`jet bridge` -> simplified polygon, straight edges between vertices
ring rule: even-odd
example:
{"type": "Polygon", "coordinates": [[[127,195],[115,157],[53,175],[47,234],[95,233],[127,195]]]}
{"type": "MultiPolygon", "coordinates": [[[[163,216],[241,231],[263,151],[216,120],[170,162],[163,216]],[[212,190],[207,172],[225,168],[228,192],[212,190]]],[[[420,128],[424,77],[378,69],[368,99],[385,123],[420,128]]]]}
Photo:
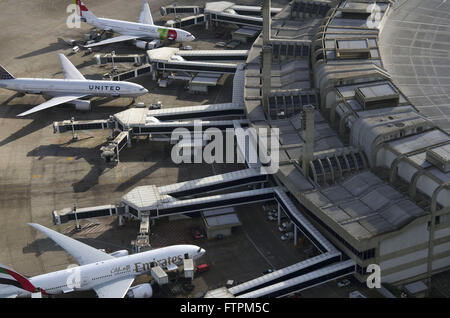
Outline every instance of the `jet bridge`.
{"type": "Polygon", "coordinates": [[[222,130],[235,127],[237,125],[244,127],[248,127],[248,122],[246,119],[234,120],[224,120],[208,121],[204,120],[190,121],[163,121],[155,120],[154,114],[165,118],[175,119],[173,113],[178,115],[187,119],[192,119],[200,117],[206,117],[239,115],[243,117],[243,108],[232,105],[229,107],[215,107],[212,105],[207,105],[203,107],[194,108],[185,107],[187,110],[181,110],[174,108],[173,111],[163,111],[160,113],[144,108],[136,108],[130,109],[117,113],[108,120],[86,121],[80,121],[68,120],[60,122],[54,122],[53,127],[54,133],[62,133],[83,130],[111,129],[121,132],[129,132],[128,138],[136,136],[169,135],[177,128],[185,128],[190,131],[197,131],[202,132],[209,128],[217,128],[222,130]]]}
{"type": "Polygon", "coordinates": [[[162,195],[152,186],[137,187],[121,198],[121,206],[125,206],[125,211],[137,218],[140,219],[143,212],[148,212],[150,217],[155,219],[167,216],[188,214],[205,210],[230,207],[269,201],[273,201],[275,198],[274,188],[270,188],[258,189],[232,193],[220,194],[197,198],[181,200],[178,200],[168,195],[162,195]]]}
{"type": "Polygon", "coordinates": [[[67,120],[59,122],[53,122],[53,129],[54,133],[61,133],[78,131],[83,130],[95,130],[112,129],[115,125],[114,119],[110,119],[106,120],[82,120],[84,121],[67,120]]]}
{"type": "Polygon", "coordinates": [[[319,285],[327,282],[353,274],[355,270],[356,263],[352,260],[345,261],[330,265],[300,276],[282,281],[269,286],[239,295],[237,298],[270,298],[281,297],[319,285]]]}
{"type": "Polygon", "coordinates": [[[263,20],[262,17],[252,16],[241,15],[234,13],[228,13],[220,11],[217,11],[213,9],[205,9],[205,14],[208,14],[209,19],[211,22],[222,23],[227,23],[234,24],[241,27],[251,27],[261,29],[263,24],[263,20]]]}
{"type": "Polygon", "coordinates": [[[160,7],[160,10],[161,16],[165,16],[171,14],[185,14],[189,13],[194,14],[200,14],[204,12],[204,8],[202,8],[198,6],[185,6],[173,5],[170,5],[166,6],[160,7]]]}
{"type": "Polygon", "coordinates": [[[182,19],[177,18],[176,20],[168,20],[165,24],[165,26],[173,28],[184,28],[188,26],[195,25],[203,24],[207,21],[204,14],[199,14],[197,15],[181,18],[182,19]]]}
{"type": "Polygon", "coordinates": [[[168,60],[164,61],[158,61],[155,63],[156,67],[156,70],[161,71],[181,72],[196,73],[209,73],[230,74],[234,74],[237,68],[237,64],[229,63],[213,63],[209,62],[189,61],[185,61],[168,60]]]}
{"type": "Polygon", "coordinates": [[[249,50],[181,50],[176,53],[176,55],[181,56],[184,60],[188,61],[219,62],[228,62],[232,61],[245,62],[248,57],[249,50]]]}
{"type": "MultiPolygon", "coordinates": [[[[225,10],[229,9],[235,11],[238,15],[259,16],[262,14],[262,6],[257,6],[239,5],[231,2],[209,2],[208,5],[221,4],[225,5],[220,9],[225,10]]],[[[187,6],[169,5],[161,7],[160,8],[161,15],[164,16],[171,14],[200,14],[205,12],[205,8],[198,6],[187,6]]],[[[281,12],[282,8],[276,8],[272,7],[270,8],[272,16],[273,16],[281,12]]]]}
{"type": "Polygon", "coordinates": [[[193,106],[181,107],[169,108],[165,108],[154,110],[149,110],[148,115],[149,116],[157,118],[162,121],[177,120],[202,119],[206,118],[236,116],[241,117],[245,117],[245,110],[243,106],[232,103],[224,103],[222,104],[216,104],[193,106]]]}
{"type": "Polygon", "coordinates": [[[230,53],[221,52],[217,53],[212,51],[194,51],[194,53],[190,53],[189,51],[183,51],[176,48],[167,47],[163,47],[147,51],[148,59],[149,63],[151,63],[157,71],[165,71],[195,73],[207,73],[234,74],[238,64],[228,63],[223,63],[203,62],[208,60],[208,55],[213,59],[228,59],[232,58],[242,60],[244,55],[249,53],[248,52],[230,53]],[[184,60],[183,55],[187,57],[189,60],[184,60]],[[200,60],[194,60],[200,58],[200,56],[204,57],[200,60]]]}
{"type": "Polygon", "coordinates": [[[260,174],[259,170],[251,169],[244,169],[246,170],[241,170],[214,176],[183,182],[165,186],[159,187],[158,190],[160,194],[169,195],[176,198],[185,197],[224,190],[251,185],[256,185],[260,184],[262,185],[268,181],[268,175],[260,174]]]}
{"type": "Polygon", "coordinates": [[[138,65],[143,64],[146,62],[147,56],[144,54],[138,54],[118,55],[109,53],[107,54],[102,55],[97,53],[94,57],[95,60],[98,65],[101,65],[109,63],[133,63],[138,65]]]}
{"type": "MultiPolygon", "coordinates": [[[[111,81],[120,81],[127,80],[141,76],[151,75],[155,81],[162,73],[181,73],[190,81],[194,75],[198,73],[221,74],[234,74],[239,65],[238,62],[243,63],[247,58],[249,50],[181,50],[177,48],[169,47],[156,48],[148,51],[145,63],[133,69],[117,74],[110,75],[111,81]],[[185,74],[189,74],[188,78],[185,74]]],[[[142,57],[125,55],[127,56],[115,56],[114,61],[120,60],[129,61],[135,60],[144,61],[142,57]]],[[[102,56],[96,56],[97,63],[113,62],[110,54],[102,56]]]]}
{"type": "Polygon", "coordinates": [[[124,209],[115,205],[101,205],[103,206],[98,206],[83,208],[79,208],[75,207],[71,208],[66,208],[59,211],[55,210],[52,213],[53,223],[56,225],[64,224],[73,221],[77,221],[83,219],[111,216],[124,213],[124,209]]]}
{"type": "MultiPolygon", "coordinates": [[[[241,126],[248,127],[248,120],[231,120],[209,121],[195,120],[197,121],[168,121],[164,122],[156,120],[154,116],[147,116],[149,111],[147,108],[132,108],[114,115],[109,120],[87,121],[80,121],[68,120],[60,122],[54,122],[53,127],[54,133],[60,133],[71,132],[95,129],[111,129],[111,137],[115,130],[118,134],[116,138],[101,148],[101,157],[107,162],[119,162],[119,153],[127,145],[131,148],[131,141],[133,137],[146,136],[151,140],[170,141],[172,140],[171,136],[173,131],[181,127],[194,134],[199,134],[202,139],[204,133],[210,128],[224,130],[233,128],[237,123],[241,126]]],[[[243,108],[234,107],[229,109],[229,113],[233,112],[242,114],[243,108]]],[[[186,118],[190,116],[187,112],[186,118]]],[[[221,111],[216,111],[217,115],[221,111]]],[[[222,110],[222,114],[226,113],[222,110]]]]}
{"type": "MultiPolygon", "coordinates": [[[[182,128],[186,129],[191,132],[197,132],[197,131],[201,133],[210,128],[216,128],[222,130],[229,128],[233,128],[235,120],[209,121],[202,121],[184,121],[162,122],[153,123],[149,122],[142,125],[134,125],[129,127],[132,129],[132,135],[136,136],[143,135],[151,137],[149,138],[157,137],[160,135],[171,135],[173,131],[178,128],[182,128]]],[[[236,120],[245,127],[249,126],[247,120],[236,120]]]]}
{"type": "Polygon", "coordinates": [[[108,143],[108,145],[106,146],[101,147],[101,156],[105,161],[106,162],[111,162],[115,161],[119,162],[119,154],[122,149],[127,145],[130,146],[131,143],[130,130],[126,131],[124,131],[120,132],[114,140],[108,143]]]}
{"type": "MultiPolygon", "coordinates": [[[[150,209],[137,211],[134,207],[140,205],[139,200],[147,200],[152,199],[155,204],[163,202],[176,200],[176,198],[183,198],[206,193],[211,193],[223,190],[253,185],[264,185],[268,180],[268,175],[261,175],[258,170],[248,169],[242,170],[178,183],[160,187],[151,186],[137,187],[131,191],[122,198],[126,202],[119,207],[114,205],[77,209],[66,208],[60,211],[53,211],[53,217],[55,224],[59,224],[66,223],[70,221],[79,220],[93,217],[106,216],[117,214],[125,214],[128,200],[132,205],[128,212],[139,218],[143,216],[150,216],[150,209]]],[[[253,194],[266,195],[272,191],[266,190],[261,193],[249,193],[250,197],[253,194]]],[[[210,198],[203,202],[211,202],[210,198]]]]}
{"type": "MultiPolygon", "coordinates": [[[[238,5],[234,3],[226,1],[219,1],[217,2],[207,2],[204,7],[196,6],[177,6],[173,5],[165,6],[160,8],[161,14],[163,16],[171,14],[191,14],[196,15],[183,18],[178,21],[169,21],[167,25],[174,27],[180,27],[203,23],[206,21],[206,26],[208,29],[208,23],[214,22],[231,23],[240,26],[244,26],[258,28],[262,28],[262,7],[258,6],[238,5]],[[193,18],[201,17],[198,21],[193,18]]],[[[273,16],[279,13],[283,9],[271,7],[271,15],[273,16]]]]}

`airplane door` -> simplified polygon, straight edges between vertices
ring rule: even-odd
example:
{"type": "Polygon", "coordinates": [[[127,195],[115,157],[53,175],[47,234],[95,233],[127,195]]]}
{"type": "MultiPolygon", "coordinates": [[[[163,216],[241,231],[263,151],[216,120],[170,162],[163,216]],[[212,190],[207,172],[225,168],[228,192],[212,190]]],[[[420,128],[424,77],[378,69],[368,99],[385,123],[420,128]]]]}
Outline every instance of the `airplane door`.
{"type": "Polygon", "coordinates": [[[82,278],[81,283],[81,288],[83,288],[87,287],[88,283],[88,280],[86,276],[82,278]]]}

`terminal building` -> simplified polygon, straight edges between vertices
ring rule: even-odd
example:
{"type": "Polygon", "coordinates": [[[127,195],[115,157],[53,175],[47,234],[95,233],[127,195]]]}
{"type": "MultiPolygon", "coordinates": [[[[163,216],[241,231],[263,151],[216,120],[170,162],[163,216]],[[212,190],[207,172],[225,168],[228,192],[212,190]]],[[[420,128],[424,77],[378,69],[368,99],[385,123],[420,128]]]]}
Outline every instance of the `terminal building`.
{"type": "Polygon", "coordinates": [[[280,168],[277,177],[295,199],[301,210],[335,246],[356,262],[356,277],[363,283],[367,276],[366,269],[369,264],[380,264],[383,282],[399,284],[429,278],[432,274],[450,269],[450,209],[448,155],[450,140],[445,127],[427,118],[398,86],[384,65],[382,52],[383,34],[391,32],[389,20],[395,18],[395,1],[323,1],[294,0],[272,19],[270,27],[266,26],[250,51],[247,61],[244,98],[250,125],[280,128],[280,168]],[[322,15],[318,9],[315,14],[295,14],[301,8],[323,5],[324,2],[333,7],[322,15]],[[306,103],[314,105],[315,116],[309,120],[304,116],[306,103]],[[297,54],[299,47],[308,49],[308,54],[297,54]],[[376,21],[371,19],[375,14],[379,17],[376,21]],[[304,65],[296,71],[294,66],[304,65]],[[313,127],[308,134],[308,125],[313,127]]]}

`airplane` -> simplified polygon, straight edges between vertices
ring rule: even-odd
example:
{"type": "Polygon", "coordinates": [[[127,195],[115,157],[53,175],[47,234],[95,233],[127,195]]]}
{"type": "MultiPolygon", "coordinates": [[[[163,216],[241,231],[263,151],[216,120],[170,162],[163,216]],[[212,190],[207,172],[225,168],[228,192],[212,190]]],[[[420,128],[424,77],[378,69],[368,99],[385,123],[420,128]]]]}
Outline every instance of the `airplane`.
{"type": "Polygon", "coordinates": [[[126,41],[135,40],[138,47],[146,48],[145,46],[146,42],[138,39],[150,39],[169,40],[179,42],[186,42],[195,40],[195,37],[190,33],[184,30],[176,28],[172,28],[154,25],[149,5],[145,0],[143,0],[143,4],[141,13],[138,22],[130,22],[126,21],[102,18],[99,18],[92,13],[81,0],[73,0],[77,6],[77,13],[81,20],[100,29],[107,31],[113,31],[120,34],[119,36],[108,39],[84,46],[85,48],[89,48],[102,45],[126,41]]]}
{"type": "Polygon", "coordinates": [[[29,225],[43,233],[74,257],[80,266],[28,278],[18,273],[6,266],[0,264],[0,297],[6,298],[25,297],[36,295],[52,295],[78,291],[94,290],[100,298],[122,298],[126,296],[130,298],[149,298],[154,294],[150,283],[141,284],[130,288],[136,277],[150,272],[152,265],[158,264],[162,267],[180,265],[185,258],[197,259],[205,253],[204,249],[194,245],[175,245],[130,255],[126,249],[109,254],[85,244],[38,224],[28,223],[29,225]]]}
{"type": "Polygon", "coordinates": [[[21,78],[16,78],[0,65],[0,88],[16,91],[21,93],[34,94],[42,94],[53,98],[29,110],[18,115],[19,117],[24,116],[65,103],[74,104],[77,110],[87,111],[91,109],[90,101],[80,99],[85,97],[92,96],[134,97],[133,98],[148,93],[148,90],[140,85],[133,83],[121,81],[87,80],[63,54],[58,54],[63,71],[64,79],[21,78]]]}

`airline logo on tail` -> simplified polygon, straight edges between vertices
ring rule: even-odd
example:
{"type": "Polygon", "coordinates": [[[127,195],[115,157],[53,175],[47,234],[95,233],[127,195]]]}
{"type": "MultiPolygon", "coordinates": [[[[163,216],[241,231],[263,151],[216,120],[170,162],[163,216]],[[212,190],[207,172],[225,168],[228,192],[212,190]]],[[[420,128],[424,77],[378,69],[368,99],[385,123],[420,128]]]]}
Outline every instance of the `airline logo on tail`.
{"type": "Polygon", "coordinates": [[[33,293],[37,291],[37,288],[25,277],[15,272],[3,265],[0,265],[0,284],[5,285],[15,286],[16,287],[27,291],[33,293]]]}
{"type": "Polygon", "coordinates": [[[80,16],[83,16],[83,12],[87,12],[89,11],[85,5],[80,1],[82,0],[74,0],[74,5],[75,3],[78,9],[78,12],[80,16]]]}
{"type": "Polygon", "coordinates": [[[5,69],[0,65],[0,80],[10,80],[15,78],[5,69]]]}

